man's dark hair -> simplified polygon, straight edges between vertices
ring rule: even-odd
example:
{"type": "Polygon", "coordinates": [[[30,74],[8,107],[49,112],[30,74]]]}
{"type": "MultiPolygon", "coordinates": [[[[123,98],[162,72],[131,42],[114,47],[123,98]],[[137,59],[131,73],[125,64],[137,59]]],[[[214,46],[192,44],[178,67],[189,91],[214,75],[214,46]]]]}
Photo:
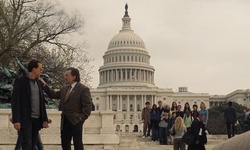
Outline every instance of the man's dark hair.
{"type": "Polygon", "coordinates": [[[174,112],[173,110],[172,115],[176,114],[175,110],[174,112]]]}
{"type": "Polygon", "coordinates": [[[150,102],[146,102],[145,104],[147,105],[148,103],[150,106],[150,102]]]}
{"type": "Polygon", "coordinates": [[[228,103],[228,106],[232,106],[232,102],[230,100],[228,103]]]}
{"type": "Polygon", "coordinates": [[[28,64],[28,71],[31,72],[32,72],[33,68],[38,68],[38,64],[41,63],[40,61],[36,60],[31,60],[28,64]]]}
{"type": "Polygon", "coordinates": [[[74,81],[76,82],[80,82],[80,74],[78,69],[71,67],[66,70],[69,70],[71,71],[71,75],[76,77],[74,81]]]}
{"type": "Polygon", "coordinates": [[[195,103],[193,106],[194,107],[198,107],[195,103]]]}

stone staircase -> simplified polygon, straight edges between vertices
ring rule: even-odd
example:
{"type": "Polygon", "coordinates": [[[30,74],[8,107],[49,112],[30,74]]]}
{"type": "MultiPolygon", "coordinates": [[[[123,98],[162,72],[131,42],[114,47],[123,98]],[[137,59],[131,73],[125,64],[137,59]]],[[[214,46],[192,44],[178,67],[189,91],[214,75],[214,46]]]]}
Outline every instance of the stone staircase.
{"type": "MultiPolygon", "coordinates": [[[[162,150],[173,150],[173,145],[158,145],[160,144],[152,141],[150,140],[152,139],[145,138],[143,139],[139,134],[131,133],[122,133],[120,136],[120,142],[119,147],[118,147],[114,149],[123,150],[162,150]]],[[[208,143],[205,145],[206,149],[207,150],[212,150],[213,147],[223,141],[227,140],[227,135],[207,135],[208,139],[208,143]]]]}

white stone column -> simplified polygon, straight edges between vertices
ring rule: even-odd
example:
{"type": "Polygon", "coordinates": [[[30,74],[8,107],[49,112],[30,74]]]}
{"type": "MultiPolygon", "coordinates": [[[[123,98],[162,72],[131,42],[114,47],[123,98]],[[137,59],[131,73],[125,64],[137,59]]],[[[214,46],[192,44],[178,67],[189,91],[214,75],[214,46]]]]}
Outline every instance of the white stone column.
{"type": "Polygon", "coordinates": [[[128,79],[128,75],[127,77],[128,73],[126,68],[125,70],[125,81],[129,80],[128,79]]]}
{"type": "Polygon", "coordinates": [[[149,71],[147,71],[147,82],[149,82],[149,71]]]}
{"type": "Polygon", "coordinates": [[[129,108],[130,107],[129,104],[130,99],[129,101],[129,95],[127,95],[127,106],[126,104],[127,108],[127,112],[130,111],[129,108]]]}
{"type": "Polygon", "coordinates": [[[103,84],[105,81],[105,71],[103,71],[103,84]]]}
{"type": "Polygon", "coordinates": [[[107,95],[106,98],[106,110],[110,110],[109,107],[109,95],[107,95]]]}
{"type": "Polygon", "coordinates": [[[144,99],[144,95],[142,95],[141,107],[141,111],[144,107],[144,102],[145,104],[144,99]]]}
{"type": "Polygon", "coordinates": [[[130,81],[134,80],[135,77],[132,75],[132,71],[134,70],[130,69],[129,73],[130,75],[130,81]],[[132,76],[133,76],[133,77],[132,78],[132,76]]]}
{"type": "Polygon", "coordinates": [[[146,72],[147,71],[143,70],[143,76],[144,76],[143,80],[145,83],[146,79],[146,72]]]}
{"type": "Polygon", "coordinates": [[[123,81],[123,69],[120,69],[121,75],[121,80],[119,81],[123,81]]]}
{"type": "Polygon", "coordinates": [[[153,96],[154,104],[157,104],[156,99],[154,94],[153,96]]]}
{"type": "Polygon", "coordinates": [[[135,94],[134,97],[134,110],[136,113],[137,109],[137,105],[136,107],[137,103],[137,99],[135,94]]]}
{"type": "Polygon", "coordinates": [[[115,81],[118,81],[118,69],[114,69],[116,70],[115,78],[116,77],[115,81]]]}
{"type": "Polygon", "coordinates": [[[135,81],[138,81],[138,75],[137,71],[139,70],[135,69],[134,71],[135,81]]]}
{"type": "Polygon", "coordinates": [[[114,81],[113,76],[113,68],[111,71],[110,77],[110,81],[113,82],[114,81]]]}
{"type": "Polygon", "coordinates": [[[99,83],[101,83],[101,71],[99,74],[99,83]]]}
{"type": "Polygon", "coordinates": [[[107,70],[107,82],[111,81],[110,80],[110,72],[111,71],[107,70]]]}
{"type": "Polygon", "coordinates": [[[121,110],[120,109],[120,97],[121,96],[117,95],[117,100],[116,98],[117,102],[117,111],[121,110]]]}
{"type": "Polygon", "coordinates": [[[152,74],[152,83],[154,83],[154,71],[152,74]]]}
{"type": "Polygon", "coordinates": [[[114,96],[110,95],[111,98],[109,99],[110,101],[110,110],[113,110],[113,104],[112,106],[113,97],[114,96]]]}
{"type": "Polygon", "coordinates": [[[151,71],[149,71],[149,81],[151,84],[152,80],[151,77],[152,79],[151,71]]]}
{"type": "Polygon", "coordinates": [[[142,70],[140,68],[140,81],[142,81],[142,70]]]}
{"type": "Polygon", "coordinates": [[[123,98],[121,94],[120,97],[120,109],[122,112],[123,108],[123,104],[122,101],[123,103],[123,98]]]}

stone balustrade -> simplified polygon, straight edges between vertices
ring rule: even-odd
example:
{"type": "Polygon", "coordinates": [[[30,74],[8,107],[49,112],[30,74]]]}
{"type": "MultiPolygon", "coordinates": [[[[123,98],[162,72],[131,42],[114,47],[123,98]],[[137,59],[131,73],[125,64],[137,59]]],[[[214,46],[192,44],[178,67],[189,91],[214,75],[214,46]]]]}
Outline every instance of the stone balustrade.
{"type": "MultiPolygon", "coordinates": [[[[88,119],[84,122],[83,139],[84,144],[88,147],[94,146],[98,146],[104,149],[110,149],[113,147],[117,147],[119,143],[119,136],[115,132],[115,128],[113,122],[113,118],[114,112],[110,111],[93,111],[88,119]]],[[[56,149],[61,149],[60,146],[61,142],[60,137],[60,126],[61,112],[54,110],[47,110],[48,116],[52,121],[52,124],[49,124],[49,128],[43,129],[40,132],[41,137],[44,145],[47,149],[55,150],[56,149]]],[[[0,146],[0,150],[4,150],[13,149],[17,139],[17,132],[14,128],[12,124],[9,120],[11,117],[11,109],[0,109],[0,146]]]]}

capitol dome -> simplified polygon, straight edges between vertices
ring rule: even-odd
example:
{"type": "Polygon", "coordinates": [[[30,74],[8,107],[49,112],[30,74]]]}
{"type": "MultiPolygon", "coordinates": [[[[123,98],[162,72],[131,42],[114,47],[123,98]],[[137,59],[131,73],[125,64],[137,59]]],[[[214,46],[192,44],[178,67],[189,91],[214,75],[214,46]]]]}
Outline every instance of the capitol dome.
{"type": "Polygon", "coordinates": [[[124,32],[125,31],[121,30],[120,33],[119,33],[112,38],[109,44],[108,49],[108,50],[119,47],[136,47],[144,49],[146,49],[145,46],[145,45],[142,39],[136,34],[132,31],[128,31],[124,32]]]}
{"type": "Polygon", "coordinates": [[[146,49],[145,45],[142,39],[136,34],[134,32],[130,27],[131,19],[128,14],[127,8],[126,4],[125,10],[125,14],[122,19],[122,28],[119,33],[114,36],[109,43],[108,48],[103,57],[104,61],[104,65],[100,67],[99,72],[100,81],[99,88],[106,87],[155,87],[154,82],[154,67],[150,65],[150,56],[146,49]]]}

